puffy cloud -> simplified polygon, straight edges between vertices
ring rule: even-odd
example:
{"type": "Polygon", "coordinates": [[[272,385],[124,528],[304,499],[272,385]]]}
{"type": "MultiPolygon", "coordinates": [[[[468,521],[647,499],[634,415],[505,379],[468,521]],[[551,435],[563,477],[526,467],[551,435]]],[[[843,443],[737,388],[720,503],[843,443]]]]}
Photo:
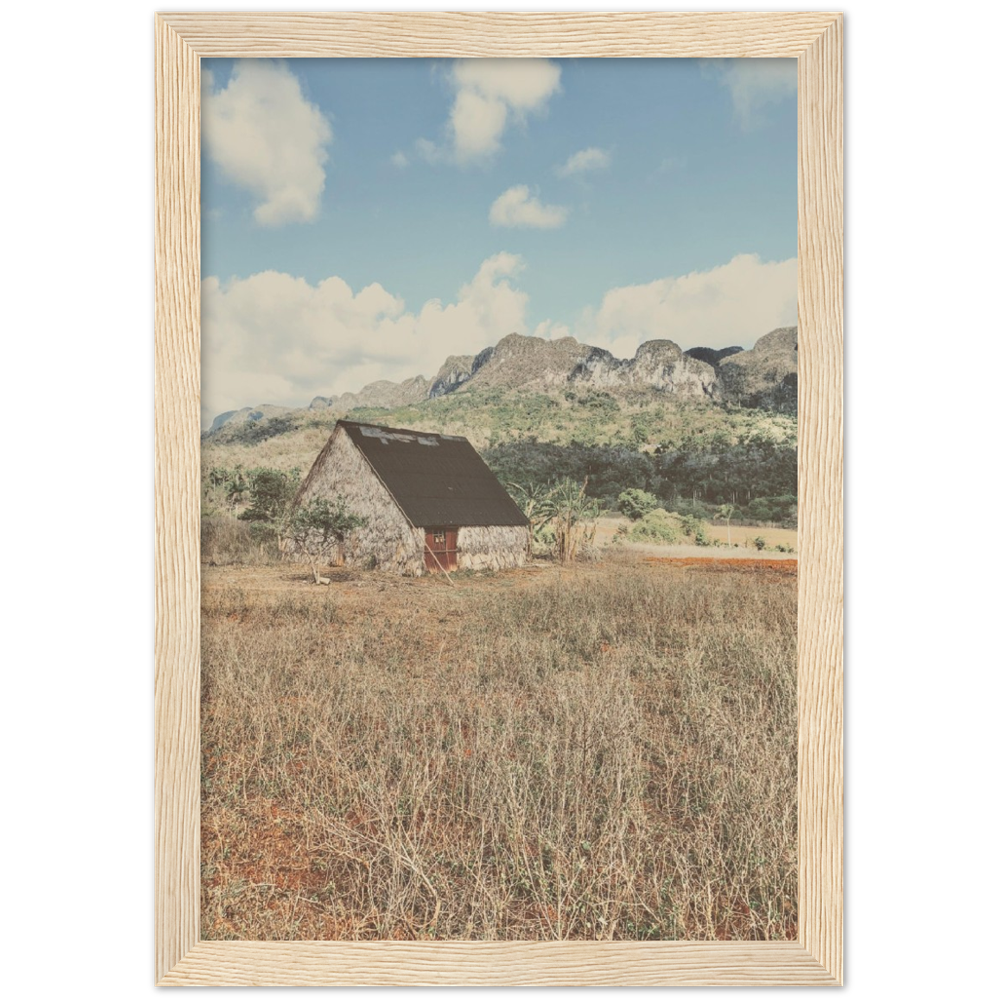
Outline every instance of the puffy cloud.
{"type": "Polygon", "coordinates": [[[797,259],[763,263],[755,253],[735,256],[729,263],[713,269],[609,290],[597,311],[586,310],[575,333],[579,340],[608,349],[618,357],[631,357],[642,342],[651,339],[670,339],[685,349],[697,346],[720,348],[735,345],[749,347],[762,335],[778,327],[797,323],[797,259]]]}
{"type": "Polygon", "coordinates": [[[596,147],[591,147],[579,151],[570,156],[565,164],[557,167],[555,172],[562,177],[593,171],[607,169],[610,164],[611,158],[609,151],[596,147]]]}
{"type": "MultiPolygon", "coordinates": [[[[460,288],[453,302],[427,301],[416,311],[407,311],[404,302],[376,283],[355,292],[339,276],[315,284],[274,270],[223,283],[211,276],[202,282],[202,416],[205,427],[220,412],[265,402],[291,406],[305,406],[313,396],[355,391],[377,379],[401,380],[421,373],[430,378],[449,354],[473,354],[513,331],[525,331],[528,299],[513,283],[524,264],[519,256],[501,252],[484,261],[471,281],[460,288]]],[[[572,335],[582,342],[606,348],[620,358],[632,357],[642,341],[668,338],[683,347],[751,346],[765,332],[797,322],[797,261],[764,262],[747,253],[715,269],[608,290],[598,308],[585,310],[571,329],[562,323],[545,319],[534,328],[534,335],[552,339],[572,335]]]]}
{"type": "Polygon", "coordinates": [[[511,119],[522,122],[529,113],[540,114],[544,112],[549,98],[558,91],[561,70],[557,64],[543,59],[464,59],[453,62],[450,79],[456,93],[450,114],[448,147],[444,148],[425,139],[417,140],[417,152],[430,163],[452,158],[461,164],[487,160],[501,149],[501,138],[511,119]]]}
{"type": "Polygon", "coordinates": [[[534,336],[549,340],[553,340],[565,338],[573,335],[573,331],[567,325],[549,320],[545,320],[537,325],[533,333],[534,336]]]}
{"type": "Polygon", "coordinates": [[[490,221],[494,226],[529,228],[558,228],[564,224],[568,215],[568,209],[560,206],[544,205],[536,198],[530,197],[527,185],[518,185],[510,188],[501,194],[492,204],[489,215],[490,221]]]}
{"type": "Polygon", "coordinates": [[[355,293],[340,277],[331,277],[315,285],[287,274],[271,271],[223,283],[211,276],[202,282],[202,419],[206,427],[218,413],[264,402],[292,406],[306,405],[313,396],[359,390],[366,383],[384,378],[398,380],[422,373],[431,377],[448,354],[473,354],[511,332],[524,328],[527,296],[510,284],[524,264],[516,254],[500,253],[485,260],[472,280],[461,288],[452,304],[430,299],[416,313],[406,311],[404,302],[375,283],[355,293]]]}
{"type": "Polygon", "coordinates": [[[292,222],[307,222],[316,218],[325,182],[326,146],[332,141],[332,129],[317,106],[304,99],[298,79],[284,64],[263,60],[237,61],[227,87],[215,93],[211,72],[202,75],[202,132],[206,151],[228,179],[249,191],[255,199],[254,219],[263,226],[277,226],[292,222]]]}
{"type": "Polygon", "coordinates": [[[766,123],[762,110],[769,104],[774,104],[797,95],[797,60],[793,58],[777,59],[744,58],[729,60],[709,60],[702,64],[708,73],[716,75],[730,92],[735,116],[745,131],[766,123]]]}
{"type": "Polygon", "coordinates": [[[456,60],[452,69],[453,78],[460,91],[470,90],[478,92],[488,99],[502,100],[518,112],[537,111],[558,89],[561,69],[556,63],[542,59],[475,58],[456,60]]]}
{"type": "Polygon", "coordinates": [[[391,158],[391,162],[397,169],[403,169],[407,167],[410,161],[404,152],[400,151],[395,152],[391,158]]]}
{"type": "Polygon", "coordinates": [[[450,123],[454,138],[455,156],[460,161],[491,157],[500,149],[500,139],[505,127],[507,115],[507,106],[502,100],[486,97],[472,90],[459,90],[452,108],[450,123]]]}

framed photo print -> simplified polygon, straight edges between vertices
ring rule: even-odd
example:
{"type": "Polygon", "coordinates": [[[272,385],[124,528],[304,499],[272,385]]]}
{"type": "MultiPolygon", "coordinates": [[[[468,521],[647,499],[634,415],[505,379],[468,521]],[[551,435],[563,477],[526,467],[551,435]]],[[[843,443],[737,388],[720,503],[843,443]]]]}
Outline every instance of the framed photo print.
{"type": "Polygon", "coordinates": [[[842,17],[837,14],[187,14],[156,15],[156,983],[164,985],[816,985],[842,982],[842,17]]]}

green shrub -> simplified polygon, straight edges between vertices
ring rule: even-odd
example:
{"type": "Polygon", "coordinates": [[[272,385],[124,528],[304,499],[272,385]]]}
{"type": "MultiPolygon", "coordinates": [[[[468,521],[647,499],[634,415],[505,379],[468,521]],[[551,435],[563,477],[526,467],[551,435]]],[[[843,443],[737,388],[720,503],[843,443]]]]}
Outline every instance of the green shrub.
{"type": "Polygon", "coordinates": [[[251,539],[257,544],[263,546],[268,549],[277,551],[280,546],[280,535],[276,525],[261,521],[252,521],[249,525],[251,539]]]}
{"type": "Polygon", "coordinates": [[[682,516],[690,516],[703,521],[711,520],[717,511],[715,507],[698,500],[681,497],[675,497],[663,503],[663,507],[668,511],[676,513],[682,516]]]}
{"type": "Polygon", "coordinates": [[[679,519],[661,508],[658,508],[646,514],[634,524],[629,533],[630,540],[640,542],[650,542],[656,544],[674,544],[680,539],[679,519]]]}
{"type": "Polygon", "coordinates": [[[223,513],[235,513],[242,521],[278,523],[285,514],[299,486],[300,476],[298,468],[286,473],[272,468],[258,467],[247,469],[238,463],[234,468],[214,466],[202,477],[202,513],[207,516],[223,513]]]}
{"type": "Polygon", "coordinates": [[[738,516],[741,520],[759,523],[774,523],[792,527],[797,527],[797,497],[789,493],[778,496],[769,496],[757,497],[738,509],[738,516]]]}
{"type": "Polygon", "coordinates": [[[627,489],[619,494],[618,505],[620,512],[631,520],[636,521],[658,508],[659,502],[653,494],[641,489],[627,489]]]}
{"type": "Polygon", "coordinates": [[[685,515],[680,517],[681,529],[684,535],[692,540],[697,546],[707,546],[711,543],[706,532],[706,527],[704,523],[696,517],[689,515],[685,515]]]}
{"type": "Polygon", "coordinates": [[[299,487],[299,473],[298,468],[288,473],[268,468],[256,468],[247,473],[249,484],[248,492],[251,504],[237,516],[241,520],[274,524],[280,521],[285,514],[299,487]]]}
{"type": "Polygon", "coordinates": [[[288,433],[296,429],[296,421],[290,416],[281,415],[273,417],[247,421],[233,428],[231,435],[231,440],[246,445],[250,445],[260,443],[274,437],[288,433]]]}

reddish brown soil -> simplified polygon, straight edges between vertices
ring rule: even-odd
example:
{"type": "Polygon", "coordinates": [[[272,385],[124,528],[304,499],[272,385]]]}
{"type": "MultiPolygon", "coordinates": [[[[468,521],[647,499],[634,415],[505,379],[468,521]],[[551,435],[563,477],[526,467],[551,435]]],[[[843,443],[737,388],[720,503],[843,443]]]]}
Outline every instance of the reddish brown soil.
{"type": "Polygon", "coordinates": [[[797,575],[797,559],[742,559],[683,557],[648,557],[643,561],[653,564],[666,564],[683,568],[690,568],[709,571],[744,572],[773,572],[788,576],[797,575]]]}

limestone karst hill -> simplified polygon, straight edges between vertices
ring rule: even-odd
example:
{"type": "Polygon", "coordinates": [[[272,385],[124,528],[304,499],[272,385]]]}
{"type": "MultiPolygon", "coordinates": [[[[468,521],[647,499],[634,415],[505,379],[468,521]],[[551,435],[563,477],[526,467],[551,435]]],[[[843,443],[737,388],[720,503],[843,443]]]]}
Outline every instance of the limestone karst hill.
{"type": "Polygon", "coordinates": [[[335,396],[314,398],[307,408],[296,409],[263,404],[218,415],[206,435],[247,423],[300,416],[308,410],[345,413],[362,408],[396,409],[455,394],[483,390],[519,394],[533,394],[574,389],[599,391],[624,399],[639,393],[707,403],[730,404],[792,414],[797,410],[797,327],[786,327],[763,335],[749,351],[734,346],[720,350],[698,347],[685,351],[668,339],[653,339],[641,344],[632,359],[620,359],[604,349],[583,344],[571,337],[550,340],[513,333],[475,355],[448,357],[433,378],[417,375],[398,383],[385,380],[374,382],[356,391],[335,396]]]}

